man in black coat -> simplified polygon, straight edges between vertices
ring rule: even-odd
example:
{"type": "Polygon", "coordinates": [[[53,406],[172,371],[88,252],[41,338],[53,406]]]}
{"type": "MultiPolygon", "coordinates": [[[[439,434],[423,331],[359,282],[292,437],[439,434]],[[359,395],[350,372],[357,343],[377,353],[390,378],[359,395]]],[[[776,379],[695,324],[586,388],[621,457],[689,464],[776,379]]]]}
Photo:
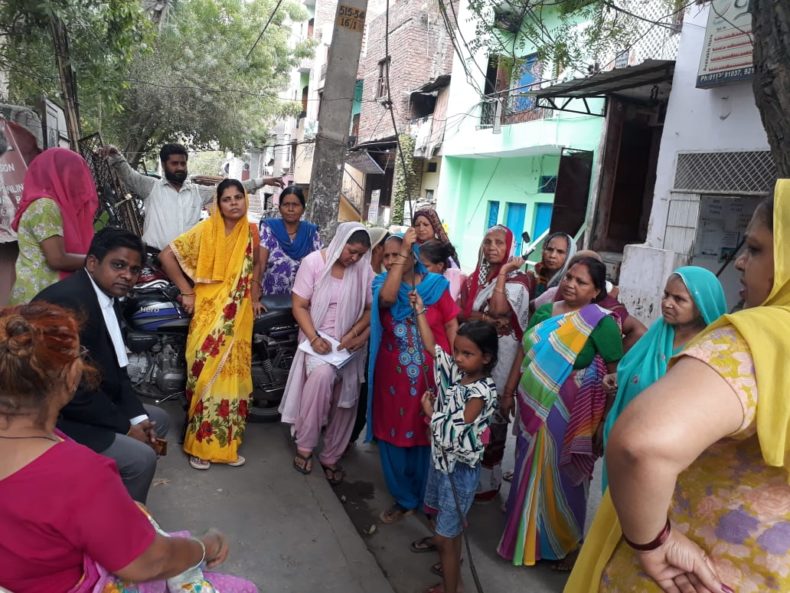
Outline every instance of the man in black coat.
{"type": "Polygon", "coordinates": [[[156,468],[157,456],[152,447],[157,436],[164,437],[170,425],[166,411],[154,406],[143,405],[133,390],[126,369],[128,362],[121,332],[116,298],[125,296],[137,281],[144,255],[144,243],[136,235],[120,229],[106,228],[96,234],[87,253],[85,268],[43,290],[34,299],[53,303],[76,312],[82,324],[80,335],[81,345],[87,348],[90,362],[101,372],[101,382],[97,390],[80,386],[71,402],[63,408],[57,426],[71,438],[99,453],[115,460],[126,487],[135,500],[145,502],[156,468]]]}

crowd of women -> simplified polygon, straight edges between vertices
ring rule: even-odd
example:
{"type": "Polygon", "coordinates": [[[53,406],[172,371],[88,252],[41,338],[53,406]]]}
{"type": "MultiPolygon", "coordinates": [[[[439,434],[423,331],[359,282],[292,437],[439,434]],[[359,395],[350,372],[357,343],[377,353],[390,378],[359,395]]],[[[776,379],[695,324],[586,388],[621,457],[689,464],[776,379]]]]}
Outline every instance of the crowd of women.
{"type": "MultiPolygon", "coordinates": [[[[785,402],[787,346],[790,333],[790,268],[783,239],[790,230],[790,181],[778,181],[775,198],[759,206],[746,232],[746,248],[735,264],[742,276],[744,310],[727,316],[723,288],[713,273],[694,266],[680,267],[665,281],[660,318],[647,329],[626,312],[598,254],[577,250],[573,238],[561,232],[547,237],[535,271],[524,272],[511,230],[498,224],[486,231],[473,272],[467,277],[435,211],[415,211],[412,226],[400,234],[343,222],[324,249],[315,224],[302,220],[306,201],[300,190],[288,187],[279,198],[280,217],[261,221],[259,228],[247,222],[248,198],[241,183],[228,179],[218,187],[211,217],[175,240],[161,253],[162,266],[181,292],[183,307],[193,314],[187,346],[189,410],[184,448],[194,469],[206,470],[216,462],[239,467],[249,396],[250,337],[261,294],[291,294],[300,342],[280,409],[294,439],[293,469],[307,475],[314,470],[314,455],[331,485],[344,481],[341,460],[366,423],[366,440],[376,442],[392,505],[379,514],[384,525],[442,503],[441,476],[450,477],[459,519],[433,513],[435,535],[412,541],[412,552],[440,551],[440,561],[434,568],[450,593],[457,591],[459,536],[471,499],[467,485],[452,480],[475,480],[471,491],[480,501],[495,499],[505,480],[511,480],[497,553],[515,566],[531,566],[543,560],[571,574],[566,591],[711,592],[788,590],[790,407],[785,402]],[[594,463],[604,453],[606,458],[602,503],[586,536],[583,528],[594,463]],[[515,433],[514,470],[509,476],[501,471],[510,430],[515,433]]],[[[228,591],[248,591],[246,584],[203,575],[200,564],[217,565],[228,552],[223,536],[212,532],[201,538],[164,538],[123,492],[116,472],[103,461],[83,453],[54,429],[55,418],[81,378],[91,380],[91,369],[80,357],[77,321],[55,306],[20,304],[0,312],[0,449],[0,491],[30,491],[42,475],[58,472],[74,512],[45,519],[65,533],[78,530],[85,541],[75,548],[70,537],[44,542],[61,555],[52,591],[79,580],[80,592],[100,583],[171,578],[191,568],[228,591]],[[88,476],[110,483],[106,498],[106,521],[80,520],[88,476]],[[127,547],[106,545],[117,531],[129,533],[127,547]]],[[[14,302],[24,303],[46,285],[80,267],[96,206],[96,194],[80,156],[56,149],[34,160],[16,221],[21,248],[14,302]],[[74,172],[52,178],[52,170],[74,172]]],[[[21,556],[43,548],[35,531],[20,531],[14,554],[0,558],[0,567],[11,569],[21,556]]],[[[20,591],[39,591],[25,572],[14,582],[20,591]]],[[[36,499],[20,496],[15,512],[30,514],[36,499]]]]}

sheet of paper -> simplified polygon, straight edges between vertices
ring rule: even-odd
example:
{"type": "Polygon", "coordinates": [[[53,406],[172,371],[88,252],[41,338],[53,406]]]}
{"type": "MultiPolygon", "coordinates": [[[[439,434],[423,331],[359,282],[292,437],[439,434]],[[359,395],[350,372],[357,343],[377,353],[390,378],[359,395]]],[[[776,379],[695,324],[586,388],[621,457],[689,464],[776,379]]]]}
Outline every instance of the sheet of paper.
{"type": "Polygon", "coordinates": [[[299,345],[299,349],[309,355],[320,359],[325,362],[338,368],[342,368],[356,355],[346,350],[338,350],[339,342],[330,336],[322,335],[320,336],[331,345],[332,349],[330,353],[323,355],[315,352],[307,339],[299,345]]]}

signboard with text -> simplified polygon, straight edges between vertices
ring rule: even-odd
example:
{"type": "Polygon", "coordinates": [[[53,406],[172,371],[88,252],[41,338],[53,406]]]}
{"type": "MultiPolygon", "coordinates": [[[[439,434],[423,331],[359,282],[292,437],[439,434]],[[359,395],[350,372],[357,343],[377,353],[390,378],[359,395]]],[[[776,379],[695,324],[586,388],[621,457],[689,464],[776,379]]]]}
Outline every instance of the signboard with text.
{"type": "Polygon", "coordinates": [[[750,79],[754,74],[753,59],[753,43],[749,0],[712,0],[710,8],[696,84],[696,88],[708,88],[750,79]]]}
{"type": "Polygon", "coordinates": [[[0,243],[16,241],[16,234],[11,227],[11,223],[16,214],[17,206],[21,199],[24,179],[28,163],[38,151],[36,144],[35,137],[22,127],[12,122],[0,119],[0,127],[7,140],[9,149],[0,156],[0,243]]]}

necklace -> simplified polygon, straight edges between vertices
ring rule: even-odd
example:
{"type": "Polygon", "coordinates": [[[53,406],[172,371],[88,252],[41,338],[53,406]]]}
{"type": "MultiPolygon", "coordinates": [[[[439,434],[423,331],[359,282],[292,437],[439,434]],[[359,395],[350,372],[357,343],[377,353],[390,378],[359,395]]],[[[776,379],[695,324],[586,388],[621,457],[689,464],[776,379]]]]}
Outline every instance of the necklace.
{"type": "Polygon", "coordinates": [[[17,436],[12,436],[0,435],[0,439],[14,440],[29,439],[44,439],[56,442],[59,442],[59,439],[57,437],[46,435],[39,435],[17,436]]]}

